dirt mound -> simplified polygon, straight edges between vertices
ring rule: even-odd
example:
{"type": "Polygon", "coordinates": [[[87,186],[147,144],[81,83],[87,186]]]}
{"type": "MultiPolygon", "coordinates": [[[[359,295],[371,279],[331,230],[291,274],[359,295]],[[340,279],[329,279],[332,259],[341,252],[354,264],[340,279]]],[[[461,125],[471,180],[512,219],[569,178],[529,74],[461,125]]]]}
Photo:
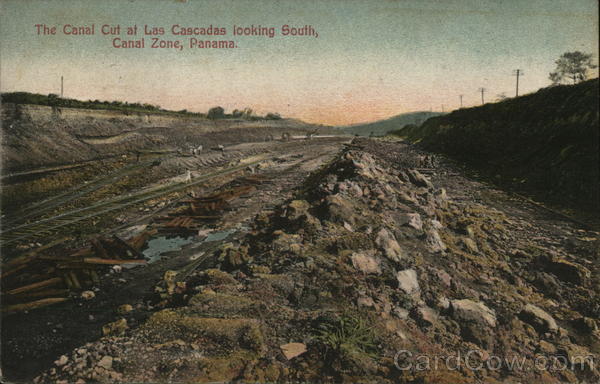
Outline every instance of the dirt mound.
{"type": "Polygon", "coordinates": [[[272,381],[419,382],[454,383],[597,381],[600,377],[596,365],[600,335],[596,320],[600,314],[596,264],[591,263],[592,254],[582,250],[577,259],[560,248],[534,247],[518,239],[524,233],[515,233],[506,214],[478,203],[456,201],[416,168],[432,165],[427,157],[390,165],[390,155],[366,141],[357,141],[307,180],[295,198],[273,212],[257,215],[251,233],[238,243],[225,244],[214,253],[209,269],[178,276],[170,272],[156,288],[155,302],[160,309],[142,327],[127,329],[127,314],[98,342],[90,343],[55,361],[56,367],[38,377],[35,382],[66,380],[70,382],[97,381],[153,382],[174,381],[272,381]]]}

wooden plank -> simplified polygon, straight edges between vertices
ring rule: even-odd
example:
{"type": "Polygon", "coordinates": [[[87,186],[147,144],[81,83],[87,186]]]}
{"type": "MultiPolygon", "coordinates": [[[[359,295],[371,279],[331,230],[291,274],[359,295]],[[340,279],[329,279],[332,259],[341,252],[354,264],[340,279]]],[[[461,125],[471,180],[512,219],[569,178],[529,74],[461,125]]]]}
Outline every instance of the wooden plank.
{"type": "Polygon", "coordinates": [[[144,255],[136,249],[134,248],[128,243],[122,239],[115,235],[112,236],[112,237],[115,243],[122,247],[126,252],[127,255],[131,254],[130,257],[132,258],[139,259],[143,259],[144,255]]]}
{"type": "Polygon", "coordinates": [[[103,245],[101,240],[96,238],[97,239],[91,239],[90,242],[94,251],[96,256],[105,259],[110,259],[110,256],[109,256],[107,251],[103,245]]]}
{"type": "Polygon", "coordinates": [[[62,279],[58,277],[48,279],[21,287],[13,289],[5,293],[13,295],[33,290],[41,288],[58,284],[62,282],[62,279]]]}
{"type": "Polygon", "coordinates": [[[26,263],[15,267],[7,271],[3,271],[1,275],[0,276],[1,279],[4,279],[9,276],[15,273],[16,272],[21,270],[27,267],[29,265],[26,263]]]}
{"type": "Polygon", "coordinates": [[[63,302],[68,300],[68,298],[62,297],[54,297],[52,298],[47,298],[38,300],[31,302],[19,304],[11,305],[6,307],[1,310],[4,312],[9,313],[13,313],[40,308],[46,306],[63,302]]]}
{"type": "Polygon", "coordinates": [[[105,265],[128,264],[134,264],[132,263],[138,264],[142,264],[146,263],[146,260],[131,259],[129,260],[112,259],[90,258],[84,258],[82,263],[93,264],[105,265]]]}
{"type": "Polygon", "coordinates": [[[81,257],[90,256],[94,255],[94,250],[91,248],[93,247],[87,247],[78,250],[70,255],[72,256],[70,257],[81,257]]]}
{"type": "Polygon", "coordinates": [[[81,269],[98,268],[102,266],[103,265],[98,264],[94,264],[84,263],[82,258],[81,261],[67,262],[56,263],[56,267],[60,270],[75,269],[81,269]]]}
{"type": "Polygon", "coordinates": [[[27,263],[35,259],[40,252],[55,246],[66,241],[70,239],[70,237],[65,237],[50,242],[34,250],[28,252],[23,255],[19,256],[4,263],[3,268],[6,270],[22,264],[27,263]]]}
{"type": "Polygon", "coordinates": [[[69,291],[68,289],[47,289],[39,291],[33,292],[20,294],[14,296],[14,299],[30,299],[47,297],[58,296],[64,296],[68,295],[69,291]]]}
{"type": "Polygon", "coordinates": [[[66,273],[68,274],[71,281],[72,282],[75,289],[81,289],[82,287],[77,277],[76,273],[72,270],[71,270],[66,273]]]}
{"type": "Polygon", "coordinates": [[[151,237],[157,233],[158,232],[156,229],[152,229],[144,232],[137,236],[131,238],[128,242],[131,246],[133,248],[139,251],[141,251],[141,250],[149,239],[151,237]]]}

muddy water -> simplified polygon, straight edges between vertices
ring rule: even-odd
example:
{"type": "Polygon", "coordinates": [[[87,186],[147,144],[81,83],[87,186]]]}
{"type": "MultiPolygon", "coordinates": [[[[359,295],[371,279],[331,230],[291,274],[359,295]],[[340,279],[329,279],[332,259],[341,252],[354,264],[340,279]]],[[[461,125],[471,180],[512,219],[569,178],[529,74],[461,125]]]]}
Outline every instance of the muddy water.
{"type": "Polygon", "coordinates": [[[148,241],[145,250],[142,252],[148,263],[153,263],[161,259],[162,256],[171,252],[181,251],[185,246],[193,243],[197,246],[206,242],[221,241],[237,231],[232,229],[232,230],[215,231],[210,233],[205,237],[197,236],[182,237],[180,236],[158,236],[148,241]]]}

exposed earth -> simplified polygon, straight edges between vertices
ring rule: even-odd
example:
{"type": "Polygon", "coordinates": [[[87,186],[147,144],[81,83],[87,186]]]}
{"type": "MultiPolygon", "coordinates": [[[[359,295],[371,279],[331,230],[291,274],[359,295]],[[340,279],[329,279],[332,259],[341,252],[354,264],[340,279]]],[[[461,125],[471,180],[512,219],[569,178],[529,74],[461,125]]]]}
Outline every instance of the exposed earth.
{"type": "MultiPolygon", "coordinates": [[[[181,199],[227,189],[253,177],[253,189],[232,200],[216,221],[204,224],[181,248],[162,253],[156,262],[133,268],[108,268],[91,294],[73,290],[68,301],[2,318],[2,372],[9,381],[62,382],[183,382],[246,381],[472,383],[598,382],[600,295],[598,230],[586,227],[532,203],[465,176],[456,164],[402,142],[337,137],[256,144],[255,152],[239,146],[239,171],[218,175],[187,190],[170,194],[108,214],[91,226],[99,234],[110,232],[126,238],[158,226],[161,214],[182,215],[181,199]]],[[[148,176],[147,183],[165,183],[191,167],[196,179],[212,169],[227,169],[223,164],[200,166],[191,158],[174,156],[153,170],[165,180],[148,176]]],[[[93,235],[82,230],[81,237],[58,247],[79,247],[93,235]]],[[[47,216],[86,204],[74,202],[47,216]]],[[[140,188],[136,183],[123,184],[124,191],[140,188]]],[[[67,226],[63,234],[74,233],[67,226]]]]}

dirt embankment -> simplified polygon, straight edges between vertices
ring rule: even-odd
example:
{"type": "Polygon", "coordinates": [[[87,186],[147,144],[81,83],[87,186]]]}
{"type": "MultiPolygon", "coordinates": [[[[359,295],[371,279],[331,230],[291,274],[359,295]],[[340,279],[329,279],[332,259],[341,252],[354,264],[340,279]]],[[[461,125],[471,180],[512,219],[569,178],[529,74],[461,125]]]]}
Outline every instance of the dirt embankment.
{"type": "Polygon", "coordinates": [[[490,176],[499,184],[529,193],[537,197],[560,205],[598,210],[600,198],[599,171],[599,135],[598,78],[575,85],[544,88],[535,93],[473,108],[457,110],[447,115],[429,119],[420,127],[408,126],[395,133],[420,144],[426,149],[447,154],[472,166],[490,176]]]}
{"type": "MultiPolygon", "coordinates": [[[[42,167],[59,165],[121,155],[141,150],[184,149],[188,147],[202,145],[205,149],[219,144],[228,145],[244,142],[269,140],[273,138],[280,138],[282,134],[301,135],[314,131],[318,126],[291,119],[250,121],[233,119],[213,120],[197,117],[174,116],[148,113],[128,113],[116,111],[57,108],[36,105],[4,104],[2,108],[2,141],[4,174],[42,167]]],[[[318,133],[333,133],[331,128],[319,127],[318,133]]]]}
{"type": "Polygon", "coordinates": [[[59,357],[53,367],[34,381],[179,382],[249,381],[254,382],[363,382],[400,383],[597,382],[600,377],[596,365],[600,335],[597,322],[599,311],[597,254],[592,245],[598,235],[527,212],[505,199],[501,210],[492,207],[482,191],[482,185],[448,174],[451,170],[403,145],[386,145],[364,140],[355,142],[325,167],[308,178],[293,199],[255,218],[249,236],[223,245],[206,258],[206,269],[187,274],[178,281],[175,273],[167,274],[154,290],[156,311],[143,325],[127,329],[132,313],[107,326],[108,336],[59,357]],[[429,178],[416,169],[428,169],[429,178]]]}

